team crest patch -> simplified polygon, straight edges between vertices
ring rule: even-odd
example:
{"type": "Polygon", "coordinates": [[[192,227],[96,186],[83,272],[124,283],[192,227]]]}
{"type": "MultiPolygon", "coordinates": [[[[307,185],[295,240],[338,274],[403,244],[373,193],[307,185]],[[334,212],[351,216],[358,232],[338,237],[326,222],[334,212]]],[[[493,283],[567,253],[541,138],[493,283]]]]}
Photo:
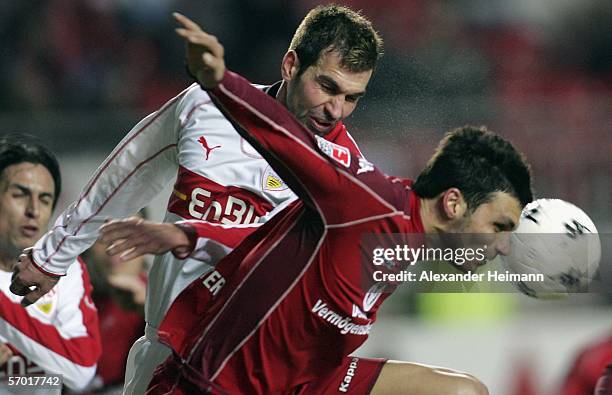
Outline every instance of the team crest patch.
{"type": "Polygon", "coordinates": [[[49,317],[53,314],[56,308],[57,304],[57,290],[53,289],[43,296],[34,304],[35,310],[41,313],[45,316],[49,317]]]}
{"type": "Polygon", "coordinates": [[[288,189],[288,187],[282,179],[268,166],[264,172],[262,183],[262,189],[266,191],[280,191],[288,189]]]}
{"type": "Polygon", "coordinates": [[[350,167],[351,159],[350,151],[345,147],[339,145],[329,141],[319,136],[315,135],[316,140],[318,146],[320,150],[332,159],[345,167],[350,167]]]}

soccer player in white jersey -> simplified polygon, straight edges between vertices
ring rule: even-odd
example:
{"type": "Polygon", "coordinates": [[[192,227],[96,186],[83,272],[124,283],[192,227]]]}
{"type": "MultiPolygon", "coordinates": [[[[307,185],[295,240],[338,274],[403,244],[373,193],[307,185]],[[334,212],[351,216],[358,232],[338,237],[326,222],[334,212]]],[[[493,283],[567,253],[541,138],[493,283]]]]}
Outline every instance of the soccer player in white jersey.
{"type": "MultiPolygon", "coordinates": [[[[145,206],[169,183],[174,182],[174,190],[170,198],[165,222],[196,219],[215,223],[247,226],[263,222],[288,203],[295,200],[295,196],[252,146],[241,138],[204,91],[194,84],[136,125],[99,168],[76,201],[59,217],[53,230],[36,243],[32,253],[23,256],[13,283],[25,291],[20,293],[27,302],[32,302],[50,290],[59,277],[64,274],[74,258],[94,242],[104,219],[128,216],[145,206]]],[[[261,87],[281,102],[312,132],[339,145],[335,153],[340,159],[359,150],[341,121],[351,114],[365,90],[382,51],[382,41],[366,18],[347,8],[333,5],[314,8],[298,27],[281,65],[282,81],[270,87],[261,87]]],[[[145,336],[134,345],[128,358],[124,393],[143,393],[156,366],[168,356],[169,350],[157,341],[157,328],[172,301],[189,283],[211,269],[210,265],[193,259],[182,261],[169,253],[155,260],[149,276],[145,336]]],[[[212,241],[205,249],[212,264],[228,252],[212,241]]]]}
{"type": "MultiPolygon", "coordinates": [[[[90,299],[91,287],[85,265],[76,259],[68,269],[65,277],[54,289],[32,304],[24,308],[20,302],[21,298],[9,291],[13,267],[22,249],[31,245],[46,231],[61,188],[60,172],[57,162],[51,153],[37,143],[28,140],[25,136],[14,135],[0,138],[0,347],[5,352],[0,362],[0,394],[16,392],[17,388],[7,387],[7,376],[30,374],[61,374],[67,387],[77,390],[84,388],[94,376],[101,349],[97,312],[90,299]]],[[[34,388],[22,388],[26,393],[31,394],[34,388]]]]}

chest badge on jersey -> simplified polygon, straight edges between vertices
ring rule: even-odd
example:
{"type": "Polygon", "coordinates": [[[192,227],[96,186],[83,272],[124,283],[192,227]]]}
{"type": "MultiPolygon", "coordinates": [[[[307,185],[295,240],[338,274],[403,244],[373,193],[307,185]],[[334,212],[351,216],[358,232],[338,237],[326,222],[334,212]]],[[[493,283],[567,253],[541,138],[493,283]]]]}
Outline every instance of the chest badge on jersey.
{"type": "Polygon", "coordinates": [[[359,157],[359,168],[357,171],[357,175],[368,172],[373,172],[374,170],[374,165],[363,157],[359,157]]]}
{"type": "Polygon", "coordinates": [[[198,141],[202,146],[205,151],[205,160],[207,161],[209,158],[210,153],[215,149],[221,148],[221,145],[218,145],[210,147],[208,142],[204,136],[201,136],[198,140],[198,141]]]}
{"type": "Polygon", "coordinates": [[[57,304],[58,295],[56,289],[53,289],[40,298],[34,305],[34,310],[42,314],[43,316],[48,317],[52,316],[56,308],[57,304]]]}
{"type": "Polygon", "coordinates": [[[329,141],[315,134],[316,141],[319,148],[322,152],[335,161],[339,163],[345,167],[350,167],[351,159],[350,151],[345,147],[339,145],[329,141]]]}
{"type": "Polygon", "coordinates": [[[262,189],[265,191],[282,191],[288,189],[288,187],[282,179],[272,170],[270,166],[268,166],[264,172],[262,180],[262,189]]]}

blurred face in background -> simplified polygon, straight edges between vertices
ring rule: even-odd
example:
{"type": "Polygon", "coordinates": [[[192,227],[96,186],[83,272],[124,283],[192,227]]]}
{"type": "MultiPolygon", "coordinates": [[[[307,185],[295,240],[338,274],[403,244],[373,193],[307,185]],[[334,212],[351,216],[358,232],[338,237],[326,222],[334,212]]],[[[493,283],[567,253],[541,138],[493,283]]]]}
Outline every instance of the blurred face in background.
{"type": "Polygon", "coordinates": [[[6,167],[0,175],[0,249],[9,253],[11,259],[16,259],[23,249],[32,246],[46,230],[52,213],[55,191],[54,181],[50,172],[43,165],[24,162],[6,167]]]}
{"type": "Polygon", "coordinates": [[[296,117],[303,124],[314,134],[323,136],[331,132],[338,122],[349,116],[355,108],[359,100],[365,93],[366,88],[372,74],[372,70],[361,72],[353,72],[348,70],[341,65],[340,56],[336,51],[323,51],[317,62],[300,73],[299,59],[294,51],[290,51],[284,57],[282,67],[283,78],[286,83],[286,95],[285,102],[286,106],[296,117]]]}

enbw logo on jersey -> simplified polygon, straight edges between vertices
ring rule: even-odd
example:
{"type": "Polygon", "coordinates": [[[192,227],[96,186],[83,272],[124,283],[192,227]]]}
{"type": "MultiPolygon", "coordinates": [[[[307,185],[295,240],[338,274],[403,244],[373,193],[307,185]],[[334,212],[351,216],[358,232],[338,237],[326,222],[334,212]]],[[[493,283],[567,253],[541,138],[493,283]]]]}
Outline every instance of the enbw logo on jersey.
{"type": "Polygon", "coordinates": [[[315,136],[319,149],[328,156],[335,161],[346,167],[350,167],[351,159],[350,151],[345,147],[339,145],[326,140],[319,136],[315,135],[315,136]]]}

